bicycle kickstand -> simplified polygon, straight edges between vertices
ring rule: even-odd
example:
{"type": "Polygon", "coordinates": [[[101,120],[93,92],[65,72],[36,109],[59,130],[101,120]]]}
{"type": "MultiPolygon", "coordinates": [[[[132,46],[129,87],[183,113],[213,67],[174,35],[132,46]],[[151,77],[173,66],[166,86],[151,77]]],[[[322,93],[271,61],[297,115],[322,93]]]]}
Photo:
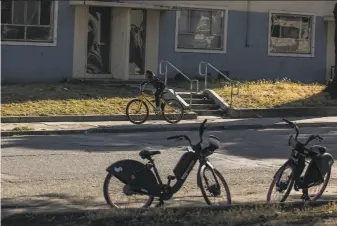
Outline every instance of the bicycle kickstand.
{"type": "Polygon", "coordinates": [[[305,202],[310,201],[308,194],[308,192],[304,192],[302,189],[303,195],[302,193],[301,199],[305,202]]]}
{"type": "Polygon", "coordinates": [[[159,198],[159,201],[158,205],[157,203],[155,207],[162,207],[164,204],[164,202],[162,198],[159,198]]]}

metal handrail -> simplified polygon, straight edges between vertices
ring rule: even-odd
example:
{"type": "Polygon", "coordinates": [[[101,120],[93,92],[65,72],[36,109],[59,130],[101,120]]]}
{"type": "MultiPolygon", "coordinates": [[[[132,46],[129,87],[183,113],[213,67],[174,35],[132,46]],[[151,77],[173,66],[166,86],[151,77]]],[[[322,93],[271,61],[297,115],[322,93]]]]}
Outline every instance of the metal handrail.
{"type": "Polygon", "coordinates": [[[167,85],[168,69],[168,65],[172,68],[177,72],[181,74],[185,79],[189,81],[190,85],[190,98],[189,103],[190,101],[189,108],[191,109],[192,102],[193,84],[195,82],[197,87],[196,88],[196,92],[200,91],[199,90],[199,81],[197,80],[190,79],[187,75],[182,72],[176,67],[171,63],[168,61],[161,60],[159,66],[159,73],[160,75],[164,75],[165,77],[164,81],[165,85],[167,85]],[[162,71],[163,65],[164,63],[165,65],[165,71],[162,71]]]}
{"type": "Polygon", "coordinates": [[[229,78],[223,73],[214,66],[211,64],[207,62],[203,61],[202,60],[199,64],[199,75],[205,77],[205,87],[204,89],[208,88],[207,87],[207,81],[208,71],[208,67],[210,67],[217,72],[227,80],[230,82],[231,82],[233,81],[229,78]],[[201,72],[202,66],[203,65],[205,65],[205,72],[204,74],[201,72]]]}
{"type": "Polygon", "coordinates": [[[202,60],[199,64],[199,75],[205,78],[205,85],[204,90],[207,89],[207,85],[208,79],[207,81],[208,71],[208,67],[209,67],[215,71],[228,81],[230,82],[231,86],[231,98],[230,106],[232,106],[232,101],[233,95],[238,95],[239,93],[239,86],[236,86],[237,91],[238,92],[234,93],[234,88],[235,82],[219,70],[213,65],[207,62],[203,61],[202,60]],[[202,65],[205,65],[205,71],[203,74],[202,71],[202,65]]]}

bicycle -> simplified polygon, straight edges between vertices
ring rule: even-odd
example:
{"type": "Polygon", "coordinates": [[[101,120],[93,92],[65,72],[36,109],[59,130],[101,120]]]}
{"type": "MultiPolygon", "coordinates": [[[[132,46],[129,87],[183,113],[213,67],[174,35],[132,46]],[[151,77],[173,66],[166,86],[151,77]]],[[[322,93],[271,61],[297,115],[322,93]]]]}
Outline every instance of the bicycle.
{"type": "Polygon", "coordinates": [[[219,204],[231,204],[231,195],[227,183],[219,171],[212,166],[207,157],[211,155],[220,145],[220,140],[211,134],[208,139],[209,143],[207,147],[203,148],[203,141],[202,137],[205,129],[205,124],[207,120],[204,120],[199,129],[200,141],[193,146],[190,137],[183,135],[168,137],[167,140],[187,140],[189,143],[185,153],[183,154],[173,170],[174,176],[169,174],[167,184],[163,183],[160,177],[152,156],[160,154],[160,151],[154,151],[144,150],[140,151],[139,156],[143,159],[149,160],[147,165],[135,160],[121,160],[114,163],[106,169],[108,173],[105,179],[103,189],[105,200],[109,206],[119,208],[125,202],[118,203],[112,200],[123,195],[129,197],[136,194],[140,198],[145,198],[137,203],[132,203],[132,205],[139,204],[144,208],[150,207],[155,197],[159,198],[159,202],[156,207],[163,206],[165,200],[171,199],[174,194],[180,190],[189,175],[193,169],[197,161],[199,161],[199,167],[197,175],[197,184],[207,205],[215,204],[213,200],[211,201],[212,197],[216,198],[220,197],[226,201],[219,204]],[[122,189],[109,189],[110,182],[116,178],[118,182],[122,182],[122,189]],[[114,197],[109,196],[109,190],[113,190],[114,197]],[[177,180],[173,186],[170,185],[172,180],[177,180]],[[215,182],[210,183],[208,179],[214,179],[215,182]],[[210,173],[210,177],[206,177],[206,173],[210,173]],[[209,192],[211,197],[206,197],[209,192]],[[118,190],[124,191],[119,193],[118,190]],[[220,184],[222,184],[223,190],[220,184]]]}
{"type": "MultiPolygon", "coordinates": [[[[147,119],[149,115],[149,109],[148,104],[152,107],[155,112],[155,105],[146,97],[147,95],[150,97],[151,94],[147,94],[144,91],[145,86],[139,85],[140,89],[140,93],[139,97],[130,101],[127,105],[126,110],[126,114],[130,122],[134,123],[135,124],[140,124],[144,123],[147,119]],[[139,120],[137,120],[133,119],[134,115],[135,117],[140,116],[140,117],[144,117],[139,120]],[[132,110],[136,110],[136,113],[134,114],[131,113],[132,110]],[[142,107],[144,107],[144,111],[143,114],[141,113],[142,107]]],[[[165,91],[161,94],[160,99],[161,113],[166,121],[172,124],[175,124],[179,122],[183,118],[184,114],[184,110],[182,104],[178,101],[174,99],[170,99],[166,100],[162,96],[168,92],[166,91],[165,91]],[[170,119],[170,117],[175,117],[173,116],[177,116],[177,119],[170,119]]]]}
{"type": "Polygon", "coordinates": [[[311,141],[316,140],[320,142],[324,139],[317,135],[311,135],[304,144],[298,141],[299,129],[296,124],[286,119],[282,119],[297,131],[295,137],[291,135],[288,141],[288,145],[292,147],[292,151],[290,157],[283,166],[281,166],[274,176],[267,195],[267,202],[271,202],[273,189],[276,188],[276,192],[283,194],[279,200],[281,202],[285,202],[293,187],[297,191],[302,190],[302,195],[301,199],[304,201],[315,201],[322,196],[330,180],[331,170],[334,160],[331,154],[327,153],[327,148],[319,145],[314,145],[308,148],[306,147],[311,141]],[[317,194],[310,194],[309,190],[318,185],[323,185],[317,194]],[[285,180],[281,180],[282,177],[289,168],[290,174],[285,176],[285,180]],[[306,166],[307,166],[303,177],[301,176],[306,166]],[[306,160],[310,158],[310,161],[306,160]]]}

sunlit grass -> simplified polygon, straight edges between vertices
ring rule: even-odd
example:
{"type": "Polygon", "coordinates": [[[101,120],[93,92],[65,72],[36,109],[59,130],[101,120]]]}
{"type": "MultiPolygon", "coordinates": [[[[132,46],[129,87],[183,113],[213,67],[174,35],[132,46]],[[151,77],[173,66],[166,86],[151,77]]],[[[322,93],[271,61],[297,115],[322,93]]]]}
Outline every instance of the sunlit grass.
{"type": "Polygon", "coordinates": [[[77,84],[40,85],[32,84],[26,85],[2,86],[2,93],[1,116],[37,116],[60,115],[102,115],[125,114],[125,109],[128,101],[137,96],[138,92],[136,89],[127,86],[113,87],[106,87],[97,85],[77,84]]]}
{"type": "MultiPolygon", "coordinates": [[[[330,95],[323,92],[326,86],[314,83],[310,84],[296,83],[285,79],[278,81],[274,81],[262,80],[250,82],[244,82],[238,83],[239,89],[239,95],[233,96],[232,105],[235,108],[264,108],[287,107],[312,107],[333,106],[337,106],[337,100],[331,99],[330,95]]],[[[228,86],[224,86],[221,88],[217,88],[213,89],[228,103],[231,103],[230,96],[231,90],[228,86]]]]}

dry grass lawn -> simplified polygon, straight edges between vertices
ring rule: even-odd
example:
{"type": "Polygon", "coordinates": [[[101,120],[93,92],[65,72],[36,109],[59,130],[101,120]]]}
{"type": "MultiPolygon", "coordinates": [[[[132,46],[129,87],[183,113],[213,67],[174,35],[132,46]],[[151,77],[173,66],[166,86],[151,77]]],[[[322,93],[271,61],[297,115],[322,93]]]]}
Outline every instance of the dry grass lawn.
{"type": "Polygon", "coordinates": [[[121,114],[125,114],[125,109],[128,102],[131,98],[136,97],[138,93],[138,89],[127,86],[120,85],[116,86],[104,86],[96,84],[56,84],[52,85],[38,84],[29,84],[25,85],[3,85],[1,88],[2,93],[1,98],[1,116],[37,116],[60,115],[88,115],[97,114],[102,115],[121,114]]]}
{"type": "MultiPolygon", "coordinates": [[[[259,81],[239,83],[239,95],[233,96],[232,105],[235,108],[269,108],[292,107],[312,107],[333,106],[337,106],[337,99],[331,99],[330,95],[322,92],[326,86],[319,84],[308,84],[296,83],[286,80],[273,82],[269,81],[259,81]]],[[[213,89],[228,103],[230,103],[230,88],[226,87],[213,89]]]]}
{"type": "MultiPolygon", "coordinates": [[[[95,84],[28,84],[24,85],[3,85],[1,88],[1,116],[37,116],[60,115],[102,115],[125,114],[125,109],[128,102],[139,94],[138,89],[125,85],[106,86],[95,84]]],[[[245,82],[241,82],[239,95],[233,97],[233,107],[238,108],[263,108],[286,107],[308,107],[331,106],[337,106],[337,100],[331,99],[329,95],[322,92],[325,86],[318,84],[303,84],[291,82],[287,80],[273,82],[267,81],[245,82]]],[[[230,89],[224,86],[220,89],[218,85],[213,88],[224,100],[230,103],[230,89]]]]}

